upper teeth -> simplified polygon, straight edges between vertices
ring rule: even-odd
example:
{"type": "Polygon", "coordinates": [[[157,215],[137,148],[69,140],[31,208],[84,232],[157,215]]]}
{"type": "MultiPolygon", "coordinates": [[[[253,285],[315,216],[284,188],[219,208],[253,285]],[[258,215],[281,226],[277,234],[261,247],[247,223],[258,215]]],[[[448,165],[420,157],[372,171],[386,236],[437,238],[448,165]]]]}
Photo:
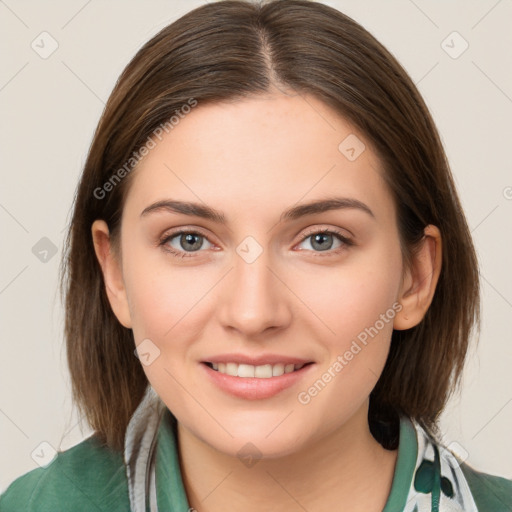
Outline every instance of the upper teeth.
{"type": "Polygon", "coordinates": [[[305,364],[276,364],[274,365],[268,364],[257,366],[246,364],[239,364],[230,362],[228,363],[212,363],[213,370],[217,370],[221,373],[233,376],[244,377],[269,378],[282,375],[285,373],[290,373],[303,367],[305,364]]]}

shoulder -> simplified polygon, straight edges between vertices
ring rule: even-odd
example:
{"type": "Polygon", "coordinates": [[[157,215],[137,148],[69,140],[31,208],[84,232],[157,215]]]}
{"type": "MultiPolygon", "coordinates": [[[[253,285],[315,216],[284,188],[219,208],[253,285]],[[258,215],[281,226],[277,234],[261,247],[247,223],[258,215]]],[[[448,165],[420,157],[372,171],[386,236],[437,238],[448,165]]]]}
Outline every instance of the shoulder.
{"type": "Polygon", "coordinates": [[[58,454],[48,466],[35,469],[17,478],[0,497],[0,511],[5,512],[17,511],[36,512],[71,510],[124,511],[129,510],[128,488],[122,454],[112,451],[100,443],[94,435],[75,446],[58,454]]]}
{"type": "Polygon", "coordinates": [[[460,465],[479,511],[484,512],[512,512],[512,480],[501,477],[480,472],[467,464],[465,463],[460,465]]]}

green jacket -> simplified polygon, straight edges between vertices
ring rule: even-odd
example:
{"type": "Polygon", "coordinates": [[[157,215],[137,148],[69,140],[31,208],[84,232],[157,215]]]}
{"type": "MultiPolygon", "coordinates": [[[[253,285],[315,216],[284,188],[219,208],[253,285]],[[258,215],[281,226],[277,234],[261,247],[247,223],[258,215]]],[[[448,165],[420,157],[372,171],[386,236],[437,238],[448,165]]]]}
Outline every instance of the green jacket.
{"type": "MultiPolygon", "coordinates": [[[[140,454],[126,462],[126,446],[124,455],[110,450],[93,435],[77,445],[57,455],[48,466],[33,470],[15,480],[0,497],[0,512],[61,512],[65,511],[126,512],[133,510],[151,510],[149,496],[141,497],[149,479],[134,476],[127,468],[140,454]],[[138,500],[146,505],[131,507],[131,500],[138,500]]],[[[400,419],[400,436],[397,462],[391,490],[384,512],[462,511],[467,512],[512,512],[512,480],[477,472],[465,463],[460,464],[451,452],[434,443],[420,426],[406,417],[400,419]]],[[[177,448],[176,419],[167,408],[161,407],[153,437],[154,465],[141,466],[148,471],[154,467],[154,490],[159,512],[191,512],[182,481],[177,448]]],[[[147,417],[139,416],[140,433],[148,429],[147,417]]],[[[143,444],[148,442],[135,435],[136,443],[143,444]]],[[[136,449],[133,453],[145,451],[136,449]]]]}

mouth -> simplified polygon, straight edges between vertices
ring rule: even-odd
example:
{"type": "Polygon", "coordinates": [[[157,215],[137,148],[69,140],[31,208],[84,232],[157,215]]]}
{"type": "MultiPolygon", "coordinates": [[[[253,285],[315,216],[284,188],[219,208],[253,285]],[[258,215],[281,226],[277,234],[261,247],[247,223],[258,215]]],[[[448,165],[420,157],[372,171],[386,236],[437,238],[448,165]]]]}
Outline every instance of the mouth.
{"type": "Polygon", "coordinates": [[[246,400],[261,400],[273,397],[287,390],[291,391],[301,385],[305,387],[304,381],[314,374],[317,366],[316,362],[309,359],[292,356],[284,353],[268,353],[250,354],[238,352],[208,355],[199,365],[202,374],[213,387],[229,395],[246,400]]]}
{"type": "Polygon", "coordinates": [[[302,363],[298,364],[288,363],[267,364],[259,365],[253,365],[241,363],[229,362],[204,362],[204,364],[213,370],[221,374],[228,375],[233,377],[248,378],[269,379],[273,377],[278,377],[287,374],[293,373],[300,370],[304,367],[313,364],[313,362],[302,363]]]}
{"type": "Polygon", "coordinates": [[[261,400],[270,398],[279,394],[287,389],[292,389],[314,372],[316,363],[297,359],[293,362],[280,363],[278,357],[267,357],[257,365],[252,365],[247,363],[223,362],[224,357],[215,357],[216,361],[204,361],[198,366],[203,369],[202,374],[215,388],[232,396],[246,400],[261,400]]]}

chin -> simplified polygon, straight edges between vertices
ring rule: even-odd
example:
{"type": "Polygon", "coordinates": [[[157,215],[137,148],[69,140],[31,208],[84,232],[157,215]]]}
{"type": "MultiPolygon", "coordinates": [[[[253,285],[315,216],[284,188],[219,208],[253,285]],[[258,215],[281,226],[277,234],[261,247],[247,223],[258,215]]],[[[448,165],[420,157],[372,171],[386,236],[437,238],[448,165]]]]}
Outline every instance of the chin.
{"type": "Polygon", "coordinates": [[[276,459],[288,456],[300,450],[307,441],[303,426],[277,426],[279,422],[273,423],[270,429],[266,423],[253,423],[249,426],[245,426],[239,430],[235,429],[228,429],[233,436],[225,435],[221,437],[208,435],[204,437],[199,431],[195,434],[215,449],[229,456],[240,458],[243,463],[245,459],[276,459]]]}

